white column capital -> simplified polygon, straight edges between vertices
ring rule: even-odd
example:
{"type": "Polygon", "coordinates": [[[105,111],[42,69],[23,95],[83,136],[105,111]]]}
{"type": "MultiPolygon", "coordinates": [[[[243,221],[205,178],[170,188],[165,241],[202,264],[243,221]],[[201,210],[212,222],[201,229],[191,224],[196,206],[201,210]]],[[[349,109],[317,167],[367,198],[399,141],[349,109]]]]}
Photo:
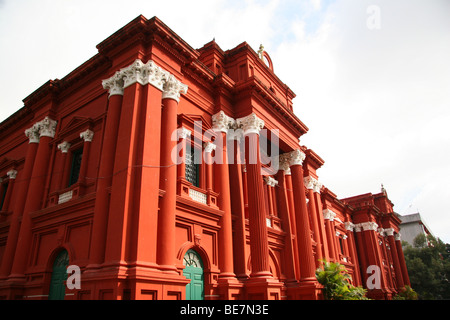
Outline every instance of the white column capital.
{"type": "Polygon", "coordinates": [[[174,75],[170,74],[169,74],[163,84],[163,90],[162,99],[172,99],[178,102],[179,102],[180,97],[181,93],[186,94],[188,89],[188,86],[177,80],[174,75]]]}
{"type": "Polygon", "coordinates": [[[318,180],[310,176],[306,176],[308,177],[304,177],[305,188],[310,189],[317,193],[320,193],[320,188],[321,190],[322,185],[318,180]]]}
{"type": "Polygon", "coordinates": [[[378,224],[374,222],[365,222],[361,223],[361,226],[364,231],[377,231],[378,227],[378,224]]]}
{"type": "Polygon", "coordinates": [[[44,136],[53,138],[55,136],[57,121],[50,119],[47,115],[45,118],[37,123],[39,129],[39,133],[40,137],[44,136]]]}
{"type": "Polygon", "coordinates": [[[344,225],[346,230],[350,231],[354,231],[355,227],[355,226],[356,225],[351,222],[345,222],[344,225]]]}
{"type": "Polygon", "coordinates": [[[25,130],[25,134],[28,138],[29,139],[29,143],[39,143],[40,137],[39,133],[39,129],[37,125],[36,124],[31,127],[25,130]]]}
{"type": "Polygon", "coordinates": [[[182,127],[177,129],[177,139],[185,139],[189,136],[190,137],[192,132],[188,129],[184,127],[182,127]]]}
{"type": "Polygon", "coordinates": [[[94,136],[94,132],[88,129],[87,130],[81,133],[80,134],[80,138],[81,138],[86,142],[92,142],[93,136],[94,136]]]}
{"type": "Polygon", "coordinates": [[[103,80],[102,83],[103,88],[109,92],[109,98],[113,95],[123,95],[124,93],[124,86],[123,75],[124,74],[119,71],[117,71],[113,76],[108,79],[103,80]]]}
{"type": "Polygon", "coordinates": [[[286,154],[280,154],[278,159],[279,163],[279,169],[284,171],[285,173],[285,175],[290,175],[291,173],[288,154],[284,153],[286,154]]]}
{"type": "Polygon", "coordinates": [[[217,146],[212,142],[208,141],[203,144],[205,152],[207,153],[211,153],[212,151],[216,149],[217,146]]]}
{"type": "Polygon", "coordinates": [[[7,177],[8,175],[9,179],[16,179],[17,173],[19,173],[15,170],[11,170],[7,172],[7,177]]]}
{"type": "Polygon", "coordinates": [[[387,236],[394,236],[394,234],[395,230],[392,228],[391,228],[384,229],[385,232],[387,236]]]}
{"type": "Polygon", "coordinates": [[[213,115],[212,116],[212,129],[216,132],[221,132],[228,133],[229,128],[230,129],[234,129],[236,124],[236,120],[229,116],[227,116],[222,110],[217,113],[213,115]]]}
{"type": "Polygon", "coordinates": [[[71,144],[69,142],[65,141],[61,142],[63,143],[58,144],[57,148],[63,153],[67,153],[71,146],[71,144]]]}
{"type": "Polygon", "coordinates": [[[264,121],[258,117],[257,117],[255,113],[253,113],[249,115],[248,116],[236,119],[236,124],[238,128],[242,128],[244,132],[244,136],[251,133],[255,133],[259,135],[261,129],[263,129],[264,125],[264,121]]]}
{"type": "Polygon", "coordinates": [[[306,157],[305,153],[304,153],[299,149],[295,149],[295,150],[288,153],[289,164],[290,166],[297,165],[302,165],[303,162],[306,157]]]}
{"type": "Polygon", "coordinates": [[[276,187],[274,186],[278,185],[278,181],[273,178],[274,177],[268,176],[264,176],[263,178],[266,184],[272,187],[276,187]]]}
{"type": "Polygon", "coordinates": [[[394,237],[396,241],[400,241],[401,239],[401,234],[400,233],[396,233],[394,237]]]}
{"type": "Polygon", "coordinates": [[[334,221],[335,217],[336,217],[336,213],[329,209],[324,209],[323,212],[324,219],[327,220],[334,221]]]}

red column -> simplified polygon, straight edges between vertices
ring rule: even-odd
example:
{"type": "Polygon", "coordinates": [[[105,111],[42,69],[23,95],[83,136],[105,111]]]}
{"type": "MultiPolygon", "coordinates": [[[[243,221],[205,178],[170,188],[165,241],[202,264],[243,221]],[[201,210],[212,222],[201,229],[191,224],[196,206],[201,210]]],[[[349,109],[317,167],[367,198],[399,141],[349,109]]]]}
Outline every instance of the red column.
{"type": "Polygon", "coordinates": [[[323,213],[323,209],[320,192],[320,182],[318,187],[317,185],[317,187],[314,193],[314,199],[317,210],[318,223],[319,225],[320,239],[322,247],[323,258],[327,261],[330,261],[329,252],[325,227],[325,223],[323,213]]]}
{"type": "Polygon", "coordinates": [[[71,144],[66,141],[64,141],[57,146],[58,149],[61,150],[61,157],[59,166],[60,176],[59,174],[58,190],[64,189],[66,186],[64,185],[66,168],[67,158],[67,154],[70,148],[71,144]]]}
{"type": "Polygon", "coordinates": [[[6,191],[6,194],[4,199],[2,208],[0,208],[0,211],[3,211],[8,212],[9,210],[9,206],[11,198],[11,197],[14,187],[17,174],[17,171],[15,170],[11,170],[7,172],[7,176],[9,177],[8,187],[6,191]]]}
{"type": "Polygon", "coordinates": [[[220,267],[219,281],[222,279],[235,279],[235,275],[233,271],[233,249],[232,226],[231,208],[230,187],[227,147],[227,133],[230,128],[230,124],[234,123],[234,119],[227,116],[221,110],[220,112],[212,116],[213,129],[216,133],[216,137],[215,144],[216,144],[215,155],[216,162],[215,167],[217,173],[215,177],[217,190],[219,194],[218,203],[219,201],[219,207],[223,212],[220,222],[221,227],[219,231],[219,252],[222,252],[219,256],[219,269],[220,267]]]}
{"type": "Polygon", "coordinates": [[[264,122],[254,114],[243,118],[237,119],[238,126],[242,127],[244,131],[245,141],[245,154],[247,177],[250,239],[251,263],[251,267],[252,271],[250,276],[251,280],[272,278],[269,263],[269,251],[267,230],[266,223],[266,209],[264,201],[264,191],[261,167],[259,145],[259,131],[264,127],[264,122]]]}
{"type": "Polygon", "coordinates": [[[336,253],[335,238],[335,230],[333,221],[336,214],[332,211],[328,209],[324,209],[323,214],[325,222],[325,226],[327,238],[327,242],[330,260],[334,261],[338,261],[339,259],[337,251],[336,253]]]}
{"type": "Polygon", "coordinates": [[[177,129],[177,110],[180,92],[186,92],[187,87],[171,76],[166,86],[162,97],[163,105],[161,120],[161,165],[160,188],[166,192],[160,202],[160,211],[158,219],[157,254],[157,262],[162,270],[172,271],[176,273],[175,261],[176,261],[175,245],[176,200],[177,174],[177,167],[172,158],[172,150],[176,149],[178,143],[171,139],[172,135],[177,129]]]}
{"type": "Polygon", "coordinates": [[[319,225],[318,218],[318,212],[315,199],[314,194],[318,192],[318,181],[312,177],[308,176],[304,180],[306,187],[308,190],[308,195],[310,212],[313,230],[314,239],[316,243],[316,249],[317,255],[315,261],[316,267],[319,267],[320,262],[323,258],[322,244],[321,242],[319,225]]]}
{"type": "Polygon", "coordinates": [[[237,278],[244,280],[247,279],[247,250],[245,234],[245,211],[244,188],[245,179],[244,179],[242,171],[240,143],[241,135],[236,130],[231,138],[229,132],[227,136],[230,142],[234,144],[233,164],[230,164],[230,180],[233,181],[233,188],[231,188],[231,199],[232,211],[236,216],[233,242],[234,256],[233,260],[234,262],[234,270],[237,278]]]}
{"type": "Polygon", "coordinates": [[[405,260],[402,246],[401,242],[400,233],[396,233],[394,237],[395,237],[395,243],[397,248],[397,252],[402,272],[402,277],[405,285],[411,286],[408,272],[405,260]]]}
{"type": "Polygon", "coordinates": [[[315,265],[312,248],[311,232],[306,202],[305,189],[303,177],[303,172],[302,163],[306,155],[298,149],[297,149],[289,153],[290,165],[291,170],[296,214],[297,232],[297,239],[299,254],[301,282],[316,282],[315,273],[315,265]]]}
{"type": "Polygon", "coordinates": [[[109,89],[110,94],[106,116],[106,120],[103,135],[103,141],[100,161],[99,174],[99,178],[97,182],[97,186],[93,220],[90,258],[90,263],[89,267],[98,267],[104,260],[108,220],[109,202],[109,189],[112,185],[115,155],[117,139],[123,96],[123,88],[119,79],[116,79],[109,84],[105,81],[104,85],[105,89],[109,89]],[[114,87],[118,90],[113,91],[114,87]]]}
{"type": "Polygon", "coordinates": [[[350,222],[346,222],[345,227],[347,231],[347,236],[348,236],[347,240],[348,242],[349,254],[351,258],[351,261],[354,266],[355,271],[354,274],[354,285],[357,286],[363,285],[362,284],[360,273],[360,269],[356,247],[354,232],[355,225],[354,224],[350,222]]]}
{"type": "Polygon", "coordinates": [[[40,138],[39,144],[34,163],[31,178],[24,208],[16,252],[11,272],[10,279],[24,279],[24,273],[26,269],[30,251],[32,236],[31,228],[32,224],[30,213],[42,208],[42,200],[44,189],[42,186],[45,184],[51,150],[50,143],[54,136],[56,127],[56,121],[50,119],[47,117],[38,123],[38,127],[40,138]]]}
{"type": "Polygon", "coordinates": [[[94,134],[94,132],[88,129],[80,134],[80,138],[84,139],[83,152],[82,159],[78,181],[78,183],[83,184],[86,182],[86,178],[88,162],[89,161],[90,149],[91,144],[94,134]]]}
{"type": "Polygon", "coordinates": [[[25,133],[29,139],[29,143],[23,169],[19,174],[19,178],[16,184],[16,198],[17,200],[14,204],[13,213],[11,219],[5,250],[2,259],[0,270],[0,279],[8,277],[10,273],[18,240],[20,228],[20,222],[23,211],[30,182],[30,180],[34,163],[39,141],[38,129],[37,131],[34,125],[33,127],[25,131],[25,133]]]}
{"type": "Polygon", "coordinates": [[[288,197],[286,187],[286,178],[285,174],[286,170],[283,169],[280,162],[280,169],[277,174],[278,183],[278,187],[276,189],[278,206],[280,217],[282,222],[283,230],[286,234],[285,241],[284,256],[284,260],[286,268],[286,277],[288,283],[296,283],[295,265],[294,248],[293,244],[294,240],[292,233],[292,227],[289,215],[289,208],[288,197]]]}
{"type": "Polygon", "coordinates": [[[385,229],[389,243],[390,248],[391,250],[391,254],[393,261],[397,284],[397,290],[404,287],[403,273],[401,267],[399,258],[399,254],[398,254],[394,236],[394,231],[391,227],[390,229],[385,229]]]}
{"type": "MultiPolygon", "coordinates": [[[[299,280],[300,278],[300,270],[299,259],[298,252],[299,254],[297,239],[296,223],[295,212],[295,208],[293,194],[293,190],[291,172],[290,168],[287,170],[285,170],[285,175],[286,189],[288,198],[289,208],[289,214],[291,222],[291,229],[293,240],[294,259],[295,265],[295,269],[296,279],[299,280]]],[[[286,165],[289,165],[288,160],[286,165]]]]}

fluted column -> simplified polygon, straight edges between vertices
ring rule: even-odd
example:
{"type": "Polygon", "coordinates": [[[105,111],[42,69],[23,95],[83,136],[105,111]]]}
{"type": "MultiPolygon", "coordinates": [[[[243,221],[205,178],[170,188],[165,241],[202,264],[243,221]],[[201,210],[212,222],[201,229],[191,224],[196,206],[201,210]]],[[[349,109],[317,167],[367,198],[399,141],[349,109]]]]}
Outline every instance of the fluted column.
{"type": "Polygon", "coordinates": [[[292,177],[294,199],[296,214],[297,240],[299,253],[300,269],[300,280],[303,282],[316,282],[315,273],[315,265],[312,247],[311,232],[306,202],[305,189],[303,177],[303,172],[302,163],[305,158],[305,154],[298,149],[297,149],[289,153],[289,160],[292,177]]]}
{"type": "Polygon", "coordinates": [[[56,122],[48,117],[45,117],[43,120],[35,124],[34,129],[39,133],[39,145],[37,150],[28,191],[24,208],[16,252],[10,278],[15,279],[23,279],[26,268],[30,250],[32,233],[31,229],[32,223],[30,213],[42,208],[42,199],[44,191],[43,185],[45,184],[49,161],[51,152],[50,143],[55,134],[56,122]]]}
{"type": "Polygon", "coordinates": [[[219,250],[221,253],[219,257],[219,269],[220,267],[219,281],[222,279],[232,279],[236,277],[233,271],[233,257],[232,224],[231,209],[230,186],[228,161],[227,150],[227,133],[234,125],[235,120],[228,116],[222,111],[220,112],[212,116],[212,128],[218,136],[215,141],[216,147],[215,151],[216,159],[219,163],[215,163],[216,175],[216,181],[217,191],[219,194],[219,207],[223,212],[220,222],[221,228],[219,231],[219,250]]]}
{"type": "Polygon", "coordinates": [[[266,223],[266,208],[264,202],[264,191],[261,170],[259,143],[259,132],[264,126],[264,121],[253,114],[250,115],[236,120],[238,127],[242,128],[244,132],[245,142],[245,154],[247,177],[250,238],[251,264],[252,271],[250,275],[251,279],[266,278],[272,278],[269,263],[269,251],[267,230],[266,223]]]}
{"type": "Polygon", "coordinates": [[[345,222],[345,229],[347,230],[348,242],[349,254],[352,260],[351,261],[355,268],[354,279],[354,283],[357,287],[358,286],[362,285],[360,271],[360,266],[358,256],[356,249],[355,237],[354,234],[355,226],[353,223],[349,222],[345,222]]]}
{"type": "Polygon", "coordinates": [[[162,101],[163,105],[161,120],[161,165],[160,188],[166,192],[160,202],[160,211],[158,219],[157,258],[157,262],[161,268],[170,271],[176,272],[175,263],[176,258],[175,249],[176,196],[177,178],[177,166],[173,162],[171,154],[173,150],[177,148],[177,142],[171,139],[172,135],[177,129],[177,110],[180,93],[187,93],[187,86],[178,81],[172,74],[163,87],[162,101]]]}
{"type": "Polygon", "coordinates": [[[18,200],[14,204],[5,250],[2,259],[0,270],[0,279],[8,277],[12,266],[20,230],[20,221],[24,209],[26,197],[29,187],[31,175],[39,142],[39,134],[35,125],[25,131],[25,135],[28,137],[29,141],[23,169],[19,174],[19,178],[16,184],[16,197],[18,200]]]}

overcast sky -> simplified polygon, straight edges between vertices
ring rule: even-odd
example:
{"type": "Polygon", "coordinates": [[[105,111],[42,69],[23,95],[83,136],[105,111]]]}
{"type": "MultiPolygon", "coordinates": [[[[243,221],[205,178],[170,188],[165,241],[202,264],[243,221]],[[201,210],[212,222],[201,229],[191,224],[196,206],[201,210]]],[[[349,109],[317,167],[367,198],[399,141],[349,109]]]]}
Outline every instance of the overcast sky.
{"type": "Polygon", "coordinates": [[[301,144],[313,149],[325,160],[325,164],[318,172],[320,181],[341,198],[369,192],[378,194],[383,184],[398,213],[405,214],[419,212],[433,233],[446,242],[450,242],[450,186],[450,0],[352,0],[196,1],[165,1],[29,0],[0,0],[0,122],[23,106],[22,100],[50,79],[62,78],[96,53],[96,45],[140,14],[148,18],[156,16],[194,48],[199,48],[214,38],[223,50],[228,50],[246,40],[256,52],[262,43],[272,59],[275,73],[298,95],[294,100],[295,113],[311,130],[301,138],[301,144]]]}

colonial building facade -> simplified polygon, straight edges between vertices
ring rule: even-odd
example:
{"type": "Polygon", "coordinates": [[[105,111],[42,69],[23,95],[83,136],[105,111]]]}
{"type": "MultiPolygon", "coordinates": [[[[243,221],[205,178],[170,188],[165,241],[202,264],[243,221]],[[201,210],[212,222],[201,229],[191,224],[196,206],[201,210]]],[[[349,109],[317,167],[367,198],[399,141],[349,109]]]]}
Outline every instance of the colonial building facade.
{"type": "Polygon", "coordinates": [[[257,53],[245,42],[225,52],[213,41],[196,50],[192,48],[156,17],[149,20],[141,15],[98,45],[98,53],[63,79],[51,80],[24,99],[24,107],[0,124],[0,262],[0,299],[321,299],[321,287],[314,275],[322,260],[339,262],[348,269],[354,285],[368,286],[371,298],[389,299],[409,282],[399,238],[399,222],[385,191],[341,200],[319,181],[317,171],[325,162],[312,150],[299,144],[299,138],[309,130],[293,112],[292,100],[296,95],[274,74],[271,58],[262,49],[257,53]],[[69,277],[78,277],[79,282],[69,284],[69,277]]]}

